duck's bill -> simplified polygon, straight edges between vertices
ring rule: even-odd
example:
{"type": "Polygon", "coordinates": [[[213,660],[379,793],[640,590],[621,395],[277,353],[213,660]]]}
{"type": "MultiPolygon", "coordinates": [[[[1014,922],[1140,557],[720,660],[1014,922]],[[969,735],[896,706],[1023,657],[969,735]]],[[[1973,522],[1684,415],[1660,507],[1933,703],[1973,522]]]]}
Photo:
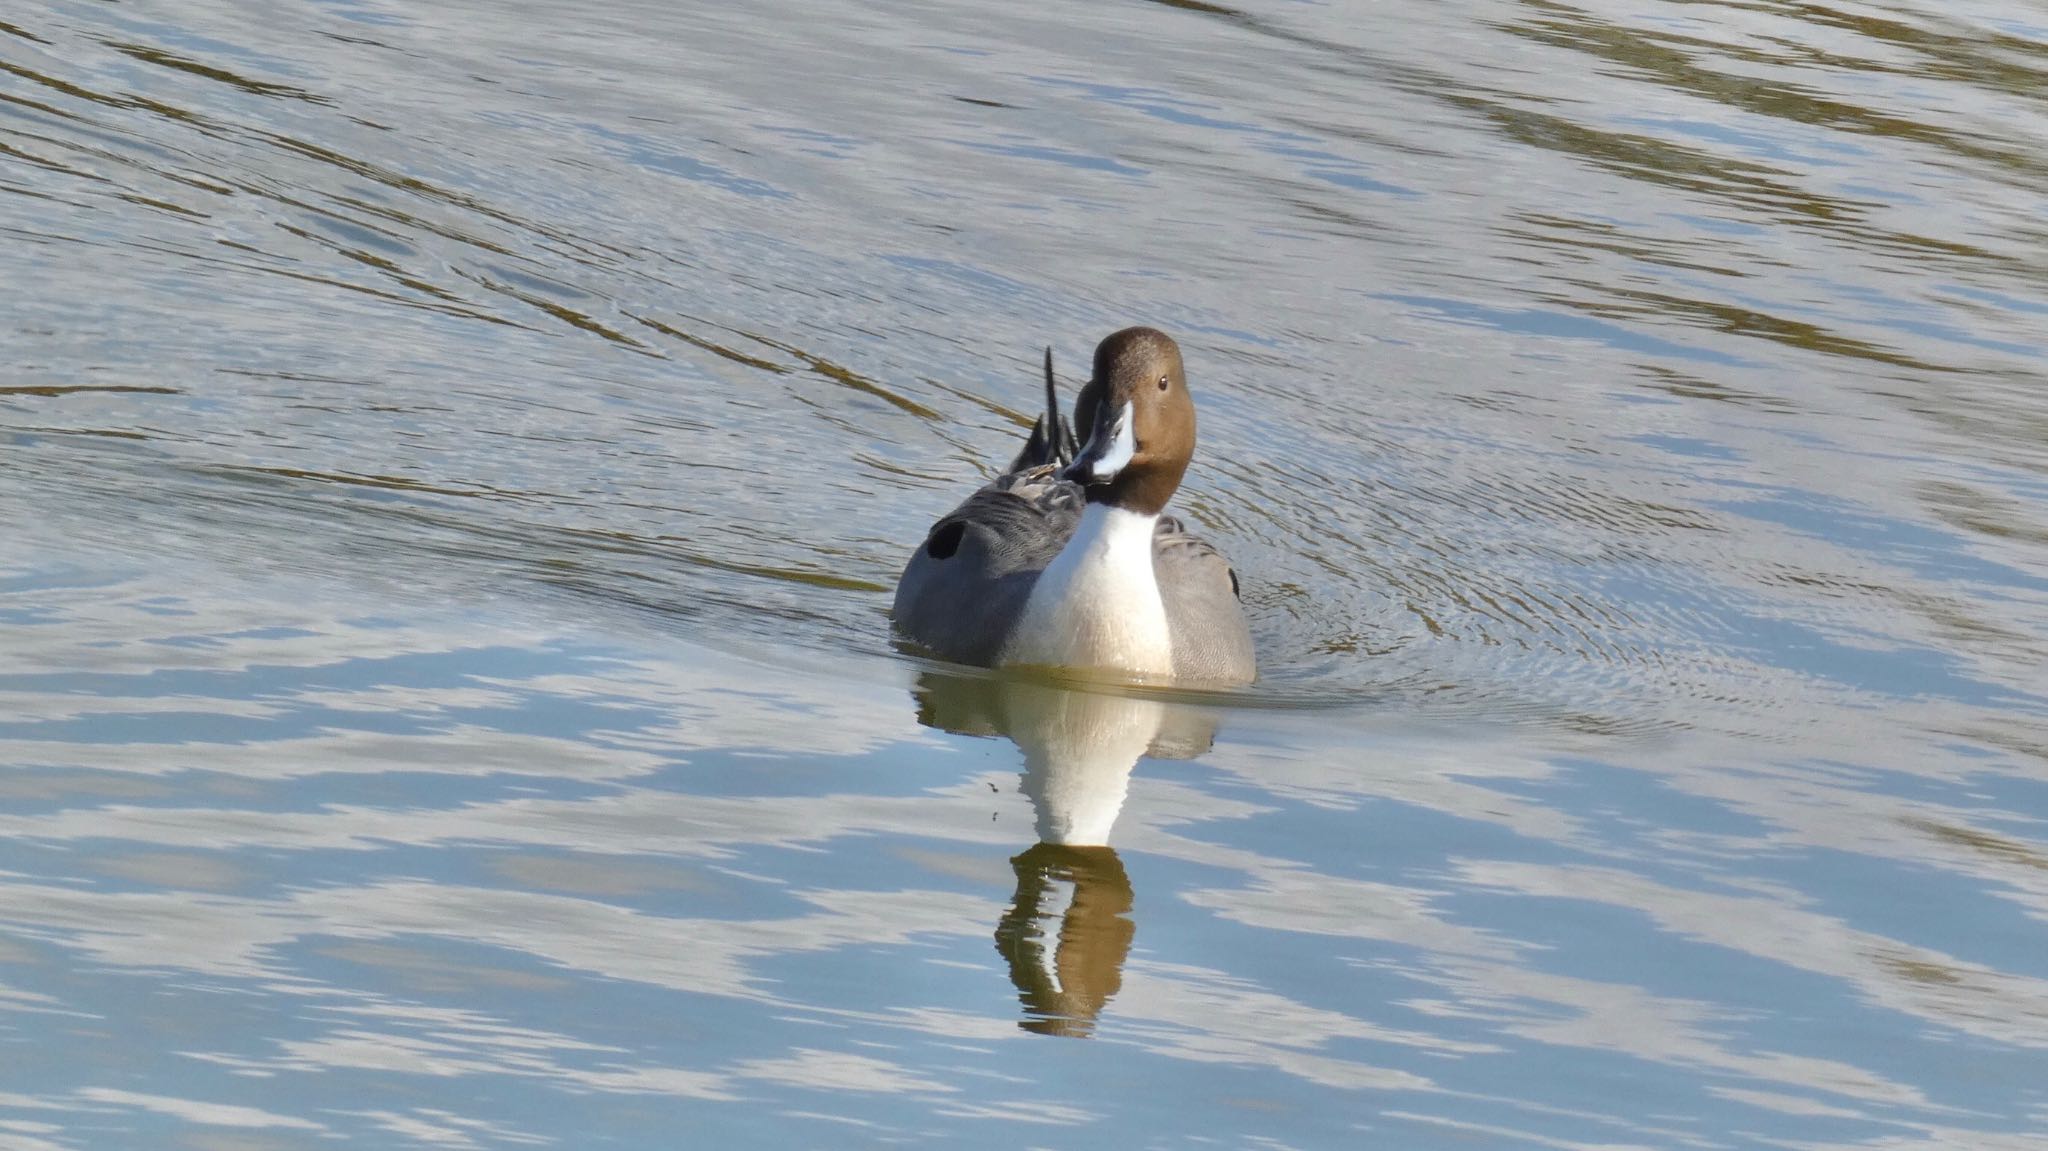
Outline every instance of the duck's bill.
{"type": "Polygon", "coordinates": [[[1122,404],[1111,412],[1098,412],[1089,440],[1082,446],[1074,460],[1061,474],[1063,478],[1086,485],[1108,483],[1129,465],[1135,453],[1135,446],[1130,405],[1122,404]]]}

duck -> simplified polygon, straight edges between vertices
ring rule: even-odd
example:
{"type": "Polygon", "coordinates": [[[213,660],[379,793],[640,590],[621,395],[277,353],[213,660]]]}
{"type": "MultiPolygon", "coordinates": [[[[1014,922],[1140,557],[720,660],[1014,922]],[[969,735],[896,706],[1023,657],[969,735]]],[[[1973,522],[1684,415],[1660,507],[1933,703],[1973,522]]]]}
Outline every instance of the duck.
{"type": "Polygon", "coordinates": [[[1077,395],[1072,422],[1061,416],[1049,347],[1045,359],[1045,411],[1006,470],[934,523],[909,559],[894,592],[893,621],[899,636],[941,660],[992,668],[1034,667],[1170,685],[1234,687],[1256,680],[1256,658],[1237,575],[1221,552],[1164,511],[1194,458],[1196,415],[1179,346],[1164,331],[1132,326],[1106,336],[1095,349],[1091,377],[1077,395]]]}

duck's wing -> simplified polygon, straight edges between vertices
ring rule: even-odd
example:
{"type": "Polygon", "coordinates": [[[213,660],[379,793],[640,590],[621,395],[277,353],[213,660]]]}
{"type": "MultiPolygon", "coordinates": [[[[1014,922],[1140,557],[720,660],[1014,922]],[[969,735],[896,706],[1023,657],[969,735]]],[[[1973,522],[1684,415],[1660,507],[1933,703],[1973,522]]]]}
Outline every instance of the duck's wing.
{"type": "Polygon", "coordinates": [[[1154,538],[1155,571],[1172,639],[1175,678],[1184,683],[1235,685],[1250,683],[1256,676],[1256,662],[1249,627],[1241,605],[1237,577],[1226,559],[1213,545],[1191,533],[1173,516],[1161,516],[1154,538]]]}
{"type": "Polygon", "coordinates": [[[1083,502],[1079,485],[1058,478],[1056,467],[1047,465],[1007,474],[979,490],[935,524],[906,567],[896,591],[893,614],[898,633],[944,659],[983,666],[993,665],[1019,618],[1038,575],[1061,550],[1076,527],[1083,502]]]}

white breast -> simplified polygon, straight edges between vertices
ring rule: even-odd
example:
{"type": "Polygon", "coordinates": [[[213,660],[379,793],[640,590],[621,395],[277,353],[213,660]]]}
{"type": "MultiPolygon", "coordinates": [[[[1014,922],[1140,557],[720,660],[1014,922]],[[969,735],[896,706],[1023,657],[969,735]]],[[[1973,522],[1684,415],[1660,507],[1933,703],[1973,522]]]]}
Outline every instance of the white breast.
{"type": "Polygon", "coordinates": [[[1171,638],[1153,567],[1153,539],[1156,517],[1104,504],[1089,504],[1071,540],[1038,579],[1002,655],[1001,663],[1105,670],[1170,677],[1173,671],[1171,638]]]}

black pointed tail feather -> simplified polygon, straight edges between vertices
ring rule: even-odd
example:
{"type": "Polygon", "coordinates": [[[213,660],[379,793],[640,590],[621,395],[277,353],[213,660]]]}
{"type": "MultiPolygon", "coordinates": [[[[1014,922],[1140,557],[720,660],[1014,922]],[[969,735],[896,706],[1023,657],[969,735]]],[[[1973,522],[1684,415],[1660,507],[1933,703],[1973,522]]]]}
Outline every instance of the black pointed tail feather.
{"type": "Polygon", "coordinates": [[[1052,361],[1052,349],[1049,344],[1045,349],[1044,368],[1046,399],[1046,413],[1044,418],[1053,431],[1054,462],[1064,466],[1072,462],[1078,452],[1078,445],[1073,427],[1060,412],[1058,392],[1052,361]]]}
{"type": "Polygon", "coordinates": [[[1052,366],[1052,348],[1048,346],[1045,353],[1044,367],[1046,408],[1034,424],[1030,437],[1012,462],[1009,471],[1014,472],[1047,464],[1064,466],[1073,460],[1078,447],[1072,427],[1059,411],[1057,385],[1052,366]]]}

